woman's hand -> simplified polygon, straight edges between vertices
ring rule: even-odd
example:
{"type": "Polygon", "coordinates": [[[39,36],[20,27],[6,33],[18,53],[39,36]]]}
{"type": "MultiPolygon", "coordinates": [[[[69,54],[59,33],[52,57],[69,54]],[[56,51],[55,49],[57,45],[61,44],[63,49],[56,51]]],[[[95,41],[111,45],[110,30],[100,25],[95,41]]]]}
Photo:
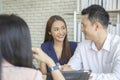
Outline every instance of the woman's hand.
{"type": "Polygon", "coordinates": [[[33,56],[40,61],[41,61],[48,65],[49,67],[54,66],[55,66],[55,64],[53,60],[44,52],[43,52],[41,48],[32,48],[33,56]]]}
{"type": "Polygon", "coordinates": [[[33,56],[37,59],[41,61],[46,63],[46,62],[49,57],[43,52],[41,48],[32,48],[33,56]]]}
{"type": "MultiPolygon", "coordinates": [[[[47,64],[49,68],[50,67],[56,66],[53,60],[47,55],[43,52],[41,48],[32,48],[33,53],[34,55],[33,56],[37,59],[47,64]]],[[[51,72],[52,75],[54,80],[65,80],[64,76],[61,74],[60,70],[55,70],[51,72]]]]}

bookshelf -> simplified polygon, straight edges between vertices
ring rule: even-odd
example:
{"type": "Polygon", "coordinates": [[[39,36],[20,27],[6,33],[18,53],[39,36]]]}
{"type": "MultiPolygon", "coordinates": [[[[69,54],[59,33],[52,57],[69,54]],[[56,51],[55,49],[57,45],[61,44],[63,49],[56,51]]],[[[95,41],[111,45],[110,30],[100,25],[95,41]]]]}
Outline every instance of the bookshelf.
{"type": "Polygon", "coordinates": [[[112,24],[109,24],[109,26],[108,26],[108,30],[111,34],[115,34],[120,36],[120,9],[114,9],[114,10],[112,9],[112,10],[107,10],[108,13],[110,14],[110,18],[114,20],[111,20],[111,22],[112,24]],[[114,19],[116,19],[115,21],[114,19]],[[114,15],[114,16],[111,15],[114,15]],[[114,17],[114,16],[116,16],[114,17]],[[112,17],[112,18],[111,17],[112,17]],[[115,18],[116,17],[116,18],[115,18]]]}
{"type": "Polygon", "coordinates": [[[116,34],[120,36],[120,27],[119,29],[120,25],[120,7],[119,3],[120,5],[120,0],[78,0],[76,1],[77,3],[76,9],[77,7],[76,11],[75,11],[72,13],[67,13],[67,15],[74,15],[74,41],[80,42],[80,41],[84,40],[84,36],[80,29],[81,28],[81,24],[79,19],[78,21],[78,17],[80,14],[81,10],[89,6],[90,5],[94,4],[98,4],[104,7],[109,14],[110,16],[110,21],[111,23],[108,27],[108,31],[113,34],[116,34]]]}
{"type": "Polygon", "coordinates": [[[0,13],[2,13],[2,1],[0,0],[0,13]]]}
{"type": "Polygon", "coordinates": [[[120,9],[116,9],[114,10],[107,10],[108,13],[120,13],[120,9]]]}

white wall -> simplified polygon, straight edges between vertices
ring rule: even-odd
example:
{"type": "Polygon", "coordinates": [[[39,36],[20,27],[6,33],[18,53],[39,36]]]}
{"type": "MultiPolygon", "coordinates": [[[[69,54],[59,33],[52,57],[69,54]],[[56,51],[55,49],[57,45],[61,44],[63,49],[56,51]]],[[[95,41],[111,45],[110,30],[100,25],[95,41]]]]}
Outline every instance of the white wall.
{"type": "Polygon", "coordinates": [[[28,24],[30,28],[32,40],[32,45],[35,47],[39,47],[41,43],[42,43],[44,39],[45,27],[47,21],[50,16],[54,15],[58,15],[62,16],[65,20],[67,24],[68,28],[68,34],[69,40],[73,40],[73,15],[66,15],[66,13],[70,13],[74,12],[75,9],[76,11],[76,0],[3,0],[2,3],[3,4],[2,7],[3,7],[2,9],[2,13],[6,13],[10,14],[13,13],[18,15],[25,19],[25,20],[28,24]]]}
{"type": "Polygon", "coordinates": [[[2,0],[0,0],[0,14],[2,11],[2,0]]]}

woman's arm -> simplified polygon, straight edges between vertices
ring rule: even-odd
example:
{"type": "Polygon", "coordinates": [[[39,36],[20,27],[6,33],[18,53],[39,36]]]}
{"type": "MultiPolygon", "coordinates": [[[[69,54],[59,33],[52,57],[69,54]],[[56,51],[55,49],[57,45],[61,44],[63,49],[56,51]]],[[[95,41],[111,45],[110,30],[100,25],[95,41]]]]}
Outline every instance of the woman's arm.
{"type": "Polygon", "coordinates": [[[42,74],[46,75],[47,73],[47,68],[45,63],[44,62],[40,62],[40,69],[42,73],[42,74]]]}
{"type": "MultiPolygon", "coordinates": [[[[48,56],[39,48],[33,48],[32,50],[34,54],[34,57],[42,62],[46,63],[48,66],[49,67],[51,67],[56,66],[53,60],[48,56]]],[[[62,74],[58,68],[57,70],[55,70],[51,71],[52,76],[54,80],[65,80],[64,76],[62,74]]]]}

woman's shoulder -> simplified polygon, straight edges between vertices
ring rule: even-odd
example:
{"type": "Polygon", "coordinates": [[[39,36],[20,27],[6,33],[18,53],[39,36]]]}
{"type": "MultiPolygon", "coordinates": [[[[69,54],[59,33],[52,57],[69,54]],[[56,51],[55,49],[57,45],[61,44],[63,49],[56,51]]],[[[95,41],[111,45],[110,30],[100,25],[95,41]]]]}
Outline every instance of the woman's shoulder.
{"type": "Polygon", "coordinates": [[[75,49],[76,51],[77,43],[78,42],[71,41],[69,42],[72,54],[73,56],[75,49]]]}
{"type": "Polygon", "coordinates": [[[23,69],[23,73],[26,72],[24,75],[28,76],[29,78],[31,74],[31,77],[32,75],[33,80],[43,80],[42,77],[42,72],[41,74],[40,70],[38,70],[30,68],[23,68],[22,71],[23,69]]]}
{"type": "Polygon", "coordinates": [[[69,41],[70,46],[77,46],[78,43],[74,41],[69,41]]]}
{"type": "Polygon", "coordinates": [[[11,66],[13,67],[3,67],[3,73],[2,71],[3,80],[38,80],[36,79],[43,80],[42,77],[42,75],[40,71],[30,68],[22,67],[11,66]],[[16,74],[17,74],[17,75],[16,76],[16,74]],[[9,76],[9,79],[8,78],[9,76]]]}
{"type": "Polygon", "coordinates": [[[51,44],[53,42],[50,41],[46,42],[45,42],[40,45],[45,45],[43,46],[51,44]]]}
{"type": "Polygon", "coordinates": [[[51,41],[47,42],[41,44],[41,49],[47,53],[51,50],[53,50],[53,42],[51,41]]]}
{"type": "Polygon", "coordinates": [[[45,42],[41,44],[41,47],[46,47],[51,45],[52,43],[52,41],[47,41],[49,42],[45,42]]]}

